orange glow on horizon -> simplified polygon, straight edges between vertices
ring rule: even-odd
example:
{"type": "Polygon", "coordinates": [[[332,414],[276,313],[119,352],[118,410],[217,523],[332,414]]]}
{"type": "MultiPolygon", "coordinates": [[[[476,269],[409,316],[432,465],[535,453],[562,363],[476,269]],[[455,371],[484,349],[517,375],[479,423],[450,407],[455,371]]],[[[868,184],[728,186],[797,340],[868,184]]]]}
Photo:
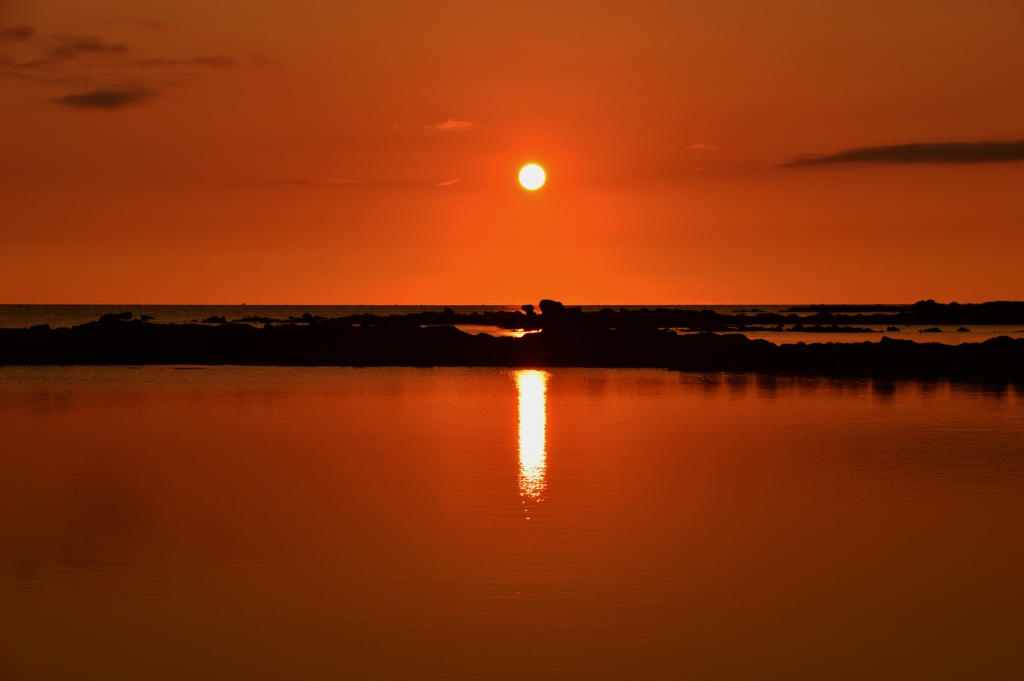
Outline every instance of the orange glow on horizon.
{"type": "Polygon", "coordinates": [[[370,3],[317,3],[298,13],[281,3],[206,5],[178,0],[96,3],[83,15],[54,0],[6,3],[0,14],[0,77],[5,76],[0,130],[0,303],[293,304],[518,304],[543,298],[602,305],[851,303],[1020,299],[1024,284],[1019,237],[1024,195],[1019,189],[1024,160],[903,163],[901,145],[1020,140],[1020,3],[996,3],[979,12],[965,3],[930,3],[925,11],[896,3],[884,22],[867,6],[805,3],[777,13],[751,0],[726,5],[639,0],[632,4],[539,3],[426,5],[405,0],[370,3]],[[893,152],[871,162],[790,165],[793,161],[875,146],[893,152]],[[551,172],[546,184],[516,181],[528,162],[551,172]],[[506,257],[512,244],[530,257],[506,257]]]}

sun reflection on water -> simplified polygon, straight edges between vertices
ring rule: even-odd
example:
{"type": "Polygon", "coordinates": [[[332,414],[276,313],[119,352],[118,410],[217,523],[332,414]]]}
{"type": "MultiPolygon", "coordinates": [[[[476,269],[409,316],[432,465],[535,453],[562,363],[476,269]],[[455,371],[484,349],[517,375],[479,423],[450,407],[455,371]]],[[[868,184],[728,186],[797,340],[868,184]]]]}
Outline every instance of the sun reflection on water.
{"type": "Polygon", "coordinates": [[[545,487],[546,451],[546,385],[548,376],[546,372],[534,370],[521,370],[514,373],[518,393],[519,433],[519,489],[524,501],[542,501],[545,487]]]}

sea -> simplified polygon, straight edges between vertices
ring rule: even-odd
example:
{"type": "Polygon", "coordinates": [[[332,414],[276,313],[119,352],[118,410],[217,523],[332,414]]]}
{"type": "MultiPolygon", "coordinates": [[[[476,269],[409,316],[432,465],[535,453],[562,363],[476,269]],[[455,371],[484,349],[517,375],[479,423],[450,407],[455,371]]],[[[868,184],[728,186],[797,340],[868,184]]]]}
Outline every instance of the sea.
{"type": "MultiPolygon", "coordinates": [[[[1024,679],[1024,541],[1024,387],[932,382],[810,378],[619,369],[343,368],[145,366],[137,367],[0,367],[0,679],[547,679],[730,679],[1024,679]]],[[[0,327],[75,326],[123,310],[154,317],[153,323],[190,323],[213,317],[290,317],[442,311],[444,306],[266,306],[0,305],[0,327]]],[[[855,334],[746,333],[775,342],[855,342],[890,337],[945,343],[976,342],[999,335],[1024,336],[1016,327],[943,328],[938,334],[904,326],[897,332],[855,334]]],[[[711,308],[723,312],[782,311],[791,306],[741,305],[711,308]]],[[[468,333],[522,335],[515,329],[460,325],[468,333]]],[[[458,312],[518,309],[496,306],[451,306],[458,312]]]]}
{"type": "MultiPolygon", "coordinates": [[[[70,327],[95,321],[103,314],[131,312],[136,320],[145,315],[152,317],[152,323],[200,323],[206,319],[222,317],[229,321],[258,317],[278,319],[301,318],[303,314],[328,318],[364,314],[387,316],[433,311],[440,312],[448,307],[461,314],[490,311],[512,311],[520,309],[520,305],[430,306],[317,305],[297,306],[271,305],[19,305],[0,305],[0,328],[25,328],[46,323],[53,328],[70,327]]],[[[879,341],[883,337],[949,344],[984,341],[997,336],[1024,337],[1024,326],[972,325],[967,333],[959,331],[960,326],[901,326],[898,331],[885,331],[886,327],[875,324],[871,332],[854,334],[825,332],[809,333],[767,330],[742,332],[749,338],[765,339],[776,344],[879,341]],[[925,332],[925,328],[939,328],[938,332],[925,332]]],[[[712,310],[725,314],[787,311],[794,305],[744,305],[661,306],[657,305],[582,305],[584,311],[597,311],[604,308],[638,310],[645,307],[649,309],[712,310]]],[[[497,336],[522,336],[523,331],[486,325],[457,325],[459,329],[471,334],[486,333],[497,336]]],[[[810,316],[814,312],[799,312],[798,316],[810,316]]]]}
{"type": "Polygon", "coordinates": [[[1009,681],[1024,678],[1024,388],[1008,386],[606,369],[85,366],[77,367],[0,367],[0,679],[298,680],[343,679],[766,680],[873,679],[1009,681]]]}

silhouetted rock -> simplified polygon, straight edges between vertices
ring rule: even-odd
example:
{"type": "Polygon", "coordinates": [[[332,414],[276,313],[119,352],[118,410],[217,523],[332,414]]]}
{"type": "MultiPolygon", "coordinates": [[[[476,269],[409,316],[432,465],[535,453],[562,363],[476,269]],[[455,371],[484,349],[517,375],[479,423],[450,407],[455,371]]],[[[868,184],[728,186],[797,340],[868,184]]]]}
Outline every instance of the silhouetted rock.
{"type": "Polygon", "coordinates": [[[552,316],[559,316],[565,312],[565,306],[560,302],[548,299],[544,299],[539,302],[539,307],[542,314],[552,316]]]}
{"type": "Polygon", "coordinates": [[[245,317],[235,321],[245,323],[257,323],[266,324],[278,322],[278,324],[281,320],[269,317],[253,316],[245,317]]]}
{"type": "Polygon", "coordinates": [[[943,304],[930,300],[924,300],[910,305],[814,305],[789,308],[786,312],[815,312],[815,318],[819,315],[854,320],[864,323],[899,323],[909,325],[950,325],[973,324],[1015,325],[1024,323],[1024,301],[993,301],[975,304],[961,304],[954,302],[943,304]]]}
{"type": "Polygon", "coordinates": [[[969,329],[965,327],[961,327],[957,329],[957,332],[961,333],[966,332],[970,332],[970,329],[969,329]]]}
{"type": "Polygon", "coordinates": [[[144,314],[140,316],[141,321],[151,321],[155,319],[155,317],[151,315],[145,314],[144,314]]]}
{"type": "Polygon", "coordinates": [[[125,321],[133,319],[133,313],[129,311],[125,311],[120,313],[107,313],[102,315],[99,319],[100,322],[125,321]]]}
{"type": "Polygon", "coordinates": [[[303,325],[187,324],[91,323],[67,329],[0,329],[0,364],[206,364],[342,366],[633,367],[649,367],[691,371],[932,378],[945,377],[962,380],[1024,383],[1024,339],[996,338],[979,343],[951,345],[884,338],[878,343],[801,343],[777,345],[738,334],[699,333],[678,335],[672,331],[640,326],[612,329],[572,322],[520,338],[465,334],[452,326],[420,326],[416,324],[371,324],[356,326],[341,318],[303,325]]]}
{"type": "MultiPolygon", "coordinates": [[[[962,305],[923,301],[910,306],[896,306],[895,313],[852,314],[822,307],[809,316],[760,312],[721,314],[709,309],[603,309],[592,313],[545,298],[539,305],[542,315],[528,304],[521,311],[495,310],[459,314],[452,309],[387,316],[360,314],[328,319],[307,313],[276,326],[274,318],[243,317],[244,324],[229,324],[224,317],[208,317],[203,324],[110,323],[132,320],[131,312],[103,316],[102,321],[66,329],[51,329],[44,324],[30,329],[0,329],[0,364],[190,364],[400,366],[503,366],[659,367],[686,370],[894,377],[947,377],[965,380],[1024,382],[1024,340],[1001,338],[955,346],[884,339],[878,343],[799,343],[776,346],[770,342],[719,332],[785,330],[810,333],[868,333],[873,329],[851,323],[888,325],[886,331],[899,332],[899,324],[1017,324],[1024,321],[1024,303],[1002,302],[962,305]],[[540,331],[518,339],[464,334],[453,325],[484,325],[540,331]],[[673,329],[699,331],[678,336],[673,329]]],[[[938,325],[921,332],[939,333],[938,325]]]]}
{"type": "Polygon", "coordinates": [[[325,317],[312,315],[306,311],[301,317],[289,316],[285,322],[294,324],[298,323],[307,324],[325,321],[325,317]]]}
{"type": "Polygon", "coordinates": [[[933,328],[928,328],[920,330],[919,332],[922,333],[941,333],[941,329],[937,327],[931,327],[933,328]]]}
{"type": "MultiPolygon", "coordinates": [[[[831,326],[815,325],[808,327],[803,327],[803,325],[797,325],[791,331],[799,331],[809,333],[874,333],[873,329],[869,328],[845,326],[839,326],[833,323],[831,326]]],[[[745,329],[741,325],[737,330],[744,331],[745,329]]]]}
{"type": "Polygon", "coordinates": [[[864,305],[838,304],[838,305],[818,304],[820,305],[794,306],[786,309],[785,312],[814,312],[818,311],[837,312],[894,312],[906,309],[909,306],[903,305],[886,305],[882,304],[864,305]]]}
{"type": "MultiPolygon", "coordinates": [[[[713,310],[671,309],[604,309],[594,312],[584,312],[580,307],[567,307],[554,300],[544,300],[539,316],[533,306],[523,307],[523,311],[491,311],[459,313],[447,307],[441,312],[427,311],[385,316],[358,314],[339,318],[348,323],[366,325],[486,325],[509,329],[547,330],[582,329],[662,329],[671,328],[716,332],[727,332],[739,329],[764,330],[781,325],[801,332],[807,325],[819,330],[836,328],[842,332],[847,328],[867,329],[870,324],[886,325],[888,332],[899,332],[899,325],[1024,324],[1024,303],[1005,302],[959,305],[952,303],[948,305],[925,301],[914,305],[890,306],[810,306],[811,316],[800,316],[795,313],[760,312],[754,309],[734,314],[717,313],[713,310]],[[847,309],[867,312],[847,313],[847,309]]],[[[325,319],[307,314],[300,317],[290,317],[286,323],[321,323],[325,319]]],[[[251,323],[264,323],[255,318],[245,318],[251,323]]]]}

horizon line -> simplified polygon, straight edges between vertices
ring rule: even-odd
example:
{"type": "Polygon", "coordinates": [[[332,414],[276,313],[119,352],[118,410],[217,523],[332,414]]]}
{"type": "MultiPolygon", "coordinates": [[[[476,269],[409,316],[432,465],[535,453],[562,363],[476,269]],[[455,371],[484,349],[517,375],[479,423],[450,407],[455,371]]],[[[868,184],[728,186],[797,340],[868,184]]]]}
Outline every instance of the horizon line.
{"type": "MultiPolygon", "coordinates": [[[[1,302],[0,307],[58,306],[127,307],[305,307],[512,307],[520,308],[524,305],[538,303],[501,303],[495,302],[473,303],[269,303],[123,303],[100,302],[72,303],[68,302],[26,303],[15,303],[1,302]]],[[[904,306],[929,301],[944,305],[953,304],[977,304],[1003,302],[1024,303],[1024,300],[993,298],[990,299],[962,301],[952,300],[945,302],[932,299],[920,299],[915,301],[885,302],[745,302],[723,303],[719,302],[663,303],[590,303],[560,300],[564,305],[578,307],[690,307],[698,306],[731,307],[830,306],[904,306]]]]}

